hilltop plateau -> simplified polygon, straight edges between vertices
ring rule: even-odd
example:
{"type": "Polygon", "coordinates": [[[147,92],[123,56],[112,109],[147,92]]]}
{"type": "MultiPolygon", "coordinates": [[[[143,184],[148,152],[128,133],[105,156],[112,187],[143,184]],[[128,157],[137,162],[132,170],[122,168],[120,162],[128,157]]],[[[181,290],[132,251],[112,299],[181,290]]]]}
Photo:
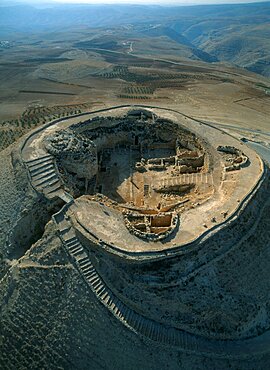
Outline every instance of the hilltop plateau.
{"type": "Polygon", "coordinates": [[[266,370],[270,362],[270,291],[269,287],[270,253],[270,128],[270,46],[269,42],[270,2],[256,4],[188,7],[54,5],[38,7],[3,3],[0,7],[0,171],[0,369],[146,369],[175,369],[266,370]]]}

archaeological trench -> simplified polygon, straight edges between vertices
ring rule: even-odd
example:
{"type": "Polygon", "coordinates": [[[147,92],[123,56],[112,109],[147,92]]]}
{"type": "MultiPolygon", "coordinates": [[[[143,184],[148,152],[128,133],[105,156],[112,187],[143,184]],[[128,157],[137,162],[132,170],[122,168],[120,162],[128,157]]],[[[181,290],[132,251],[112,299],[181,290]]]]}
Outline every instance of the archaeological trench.
{"type": "Polygon", "coordinates": [[[264,368],[269,361],[270,344],[269,263],[269,200],[270,188],[269,168],[257,154],[242,142],[222,131],[172,110],[151,107],[121,106],[54,121],[34,131],[9,151],[9,173],[3,175],[7,198],[3,203],[13,202],[12,213],[0,231],[3,242],[1,286],[1,368],[130,369],[256,368],[264,368]],[[16,183],[17,195],[10,195],[9,175],[16,183]]]}

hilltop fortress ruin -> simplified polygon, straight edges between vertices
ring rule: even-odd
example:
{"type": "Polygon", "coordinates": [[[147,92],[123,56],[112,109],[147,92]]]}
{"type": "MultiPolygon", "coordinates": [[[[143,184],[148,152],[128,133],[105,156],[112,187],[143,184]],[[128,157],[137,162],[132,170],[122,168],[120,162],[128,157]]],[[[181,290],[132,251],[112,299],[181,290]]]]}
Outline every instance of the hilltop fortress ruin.
{"type": "Polygon", "coordinates": [[[104,199],[104,204],[123,214],[126,227],[134,235],[149,241],[155,241],[165,239],[179,227],[179,212],[191,207],[191,201],[203,202],[213,191],[212,173],[208,170],[211,165],[209,156],[196,136],[177,124],[167,119],[158,118],[155,114],[144,110],[132,110],[122,117],[97,117],[85,122],[72,125],[69,129],[56,132],[45,139],[45,147],[51,155],[55,157],[62,182],[68,193],[77,198],[81,195],[88,194],[92,195],[91,200],[100,204],[100,198],[104,199]]]}
{"type": "Polygon", "coordinates": [[[34,188],[49,199],[59,198],[70,204],[67,213],[79,232],[89,233],[89,237],[104,243],[112,250],[125,252],[140,258],[146,253],[168,251],[195,241],[213,229],[222,228],[240,207],[246,197],[252,193],[264,171],[264,164],[253,151],[223,132],[182,117],[181,122],[175,113],[166,111],[160,112],[143,108],[118,108],[104,113],[76,123],[51,126],[35,138],[36,145],[24,146],[23,153],[34,188]]]}
{"type": "Polygon", "coordinates": [[[262,355],[269,352],[269,332],[268,309],[248,300],[246,295],[236,294],[234,300],[229,290],[234,286],[226,272],[222,277],[222,269],[235,261],[229,255],[238,248],[245,254],[251,239],[262,226],[261,219],[269,197],[269,169],[258,155],[246,145],[222,131],[169,109],[149,107],[123,106],[55,121],[33,132],[22,144],[20,154],[28,175],[29,181],[35,194],[53,209],[52,219],[56,235],[70,263],[111,320],[128,332],[150,342],[150,346],[160,345],[166,348],[176,348],[187,352],[222,358],[245,358],[254,354],[262,355]],[[219,275],[224,289],[210,279],[214,272],[219,275]]]}

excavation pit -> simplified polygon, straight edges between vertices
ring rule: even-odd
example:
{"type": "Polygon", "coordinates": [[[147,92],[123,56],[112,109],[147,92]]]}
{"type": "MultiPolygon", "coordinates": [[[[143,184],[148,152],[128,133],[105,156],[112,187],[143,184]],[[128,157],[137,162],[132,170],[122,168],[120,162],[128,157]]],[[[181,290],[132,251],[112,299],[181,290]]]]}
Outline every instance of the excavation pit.
{"type": "Polygon", "coordinates": [[[89,194],[94,198],[97,194],[104,197],[103,203],[113,207],[122,213],[127,229],[137,237],[153,241],[160,241],[172,234],[176,227],[181,213],[191,207],[194,202],[204,203],[213,192],[213,184],[203,181],[209,175],[210,180],[209,164],[211,160],[200,139],[194,134],[171,120],[159,118],[153,113],[141,111],[139,115],[129,112],[125,116],[100,118],[97,126],[98,117],[90,122],[73,125],[69,129],[50,136],[46,140],[46,146],[49,152],[57,158],[63,182],[70,186],[70,190],[74,197],[89,194]],[[97,127],[92,128],[91,122],[97,127]],[[150,215],[153,211],[157,215],[150,215]]]}
{"type": "Polygon", "coordinates": [[[235,139],[221,131],[187,118],[178,113],[158,108],[139,108],[135,110],[130,107],[108,109],[98,115],[92,113],[81,119],[80,117],[64,120],[32,136],[23,153],[28,163],[33,186],[50,199],[57,196],[68,202],[73,198],[66,215],[71,218],[79,231],[95,243],[101,240],[103,245],[110,245],[119,250],[135,253],[156,252],[173,249],[189,244],[208,234],[225,226],[232,216],[240,210],[245,198],[251,194],[263,172],[263,166],[259,157],[251,150],[235,139]]]}

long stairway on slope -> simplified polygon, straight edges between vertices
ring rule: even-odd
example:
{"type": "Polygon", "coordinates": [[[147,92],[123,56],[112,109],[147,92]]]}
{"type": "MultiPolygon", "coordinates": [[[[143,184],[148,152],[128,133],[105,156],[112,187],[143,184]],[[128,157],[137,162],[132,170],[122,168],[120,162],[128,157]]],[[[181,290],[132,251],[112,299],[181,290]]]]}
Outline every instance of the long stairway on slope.
{"type": "MultiPolygon", "coordinates": [[[[240,341],[234,341],[212,340],[195,335],[182,330],[150,319],[136,312],[119,299],[106,284],[97,271],[76,235],[74,229],[64,211],[62,210],[54,215],[53,218],[57,226],[64,247],[72,259],[77,268],[89,287],[103,305],[118,319],[127,327],[138,334],[160,343],[171,346],[176,346],[181,349],[189,352],[220,355],[231,356],[232,354],[238,356],[239,347],[240,341]]],[[[252,346],[248,345],[241,348],[245,355],[250,352],[252,346]]]]}

